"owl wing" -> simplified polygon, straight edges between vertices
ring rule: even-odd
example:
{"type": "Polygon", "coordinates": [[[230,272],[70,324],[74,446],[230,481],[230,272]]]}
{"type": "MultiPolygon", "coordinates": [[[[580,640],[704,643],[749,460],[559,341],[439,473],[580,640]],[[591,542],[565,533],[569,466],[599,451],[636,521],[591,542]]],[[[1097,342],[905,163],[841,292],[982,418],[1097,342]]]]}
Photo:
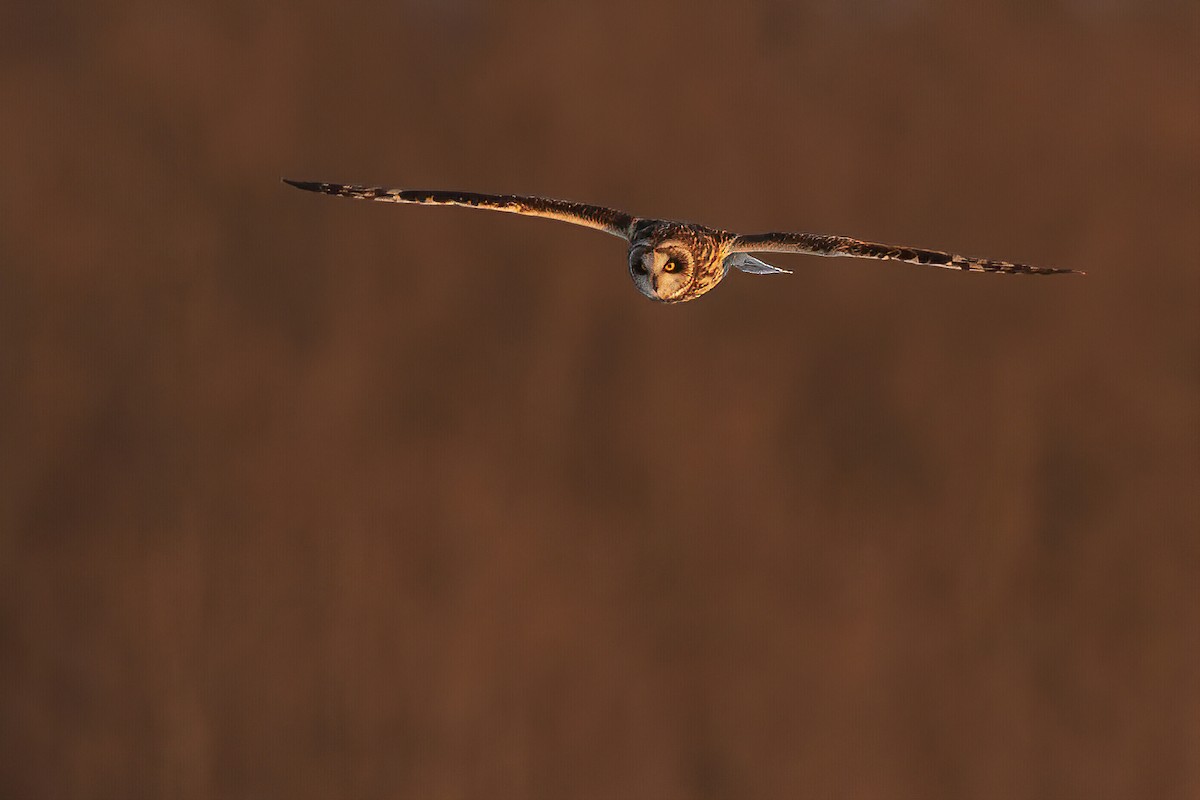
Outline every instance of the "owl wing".
{"type": "Polygon", "coordinates": [[[1028,266],[1024,264],[965,256],[939,251],[875,243],[839,236],[804,233],[775,233],[737,235],[732,242],[731,252],[785,252],[811,254],[825,256],[843,256],[892,260],[964,271],[1012,274],[1086,274],[1077,270],[1028,266]]]}
{"type": "Polygon", "coordinates": [[[634,217],[623,212],[604,207],[530,196],[484,194],[456,191],[399,189],[298,181],[283,179],[285,183],[303,190],[345,197],[386,202],[432,205],[450,205],[484,209],[559,220],[601,231],[627,240],[634,217]]]}

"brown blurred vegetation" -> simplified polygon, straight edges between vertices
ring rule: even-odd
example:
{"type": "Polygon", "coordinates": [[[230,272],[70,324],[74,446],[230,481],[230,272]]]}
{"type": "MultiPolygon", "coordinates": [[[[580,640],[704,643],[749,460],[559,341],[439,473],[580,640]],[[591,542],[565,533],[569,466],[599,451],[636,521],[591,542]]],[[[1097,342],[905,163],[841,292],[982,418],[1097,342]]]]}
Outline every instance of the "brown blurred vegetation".
{"type": "Polygon", "coordinates": [[[0,797],[1111,798],[1200,796],[1200,260],[1200,13],[1186,2],[499,3],[483,0],[273,4],[222,2],[8,3],[0,13],[0,622],[0,797]],[[282,177],[545,194],[746,230],[803,228],[1089,270],[1087,279],[1003,279],[875,263],[780,257],[790,278],[735,276],[699,303],[661,308],[634,293],[618,241],[566,225],[465,211],[365,205],[303,195],[277,183],[282,177]]]}

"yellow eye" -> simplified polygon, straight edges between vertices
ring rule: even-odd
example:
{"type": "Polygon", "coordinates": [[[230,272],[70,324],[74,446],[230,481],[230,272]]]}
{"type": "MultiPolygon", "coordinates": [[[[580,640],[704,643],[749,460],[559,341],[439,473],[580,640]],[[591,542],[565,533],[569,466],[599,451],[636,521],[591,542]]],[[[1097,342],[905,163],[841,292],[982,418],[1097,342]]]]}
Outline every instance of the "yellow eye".
{"type": "Polygon", "coordinates": [[[673,259],[667,261],[664,266],[664,271],[668,273],[673,273],[677,272],[682,268],[679,262],[673,259]]]}

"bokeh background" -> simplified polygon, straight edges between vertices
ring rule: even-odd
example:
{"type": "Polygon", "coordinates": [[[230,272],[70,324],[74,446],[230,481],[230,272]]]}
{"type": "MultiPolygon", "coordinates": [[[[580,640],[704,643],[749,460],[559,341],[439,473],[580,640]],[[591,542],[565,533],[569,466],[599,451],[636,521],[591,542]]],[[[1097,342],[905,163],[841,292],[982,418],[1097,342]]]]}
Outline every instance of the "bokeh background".
{"type": "Polygon", "coordinates": [[[707,2],[68,2],[5,4],[0,12],[0,788],[3,798],[753,798],[1198,798],[1200,793],[1200,7],[1162,0],[707,2]],[[778,256],[791,278],[736,275],[699,303],[660,307],[635,294],[619,241],[564,224],[470,211],[352,203],[294,192],[279,177],[552,195],[743,230],[806,229],[1089,270],[1087,279],[1010,279],[871,262],[778,256]]]}

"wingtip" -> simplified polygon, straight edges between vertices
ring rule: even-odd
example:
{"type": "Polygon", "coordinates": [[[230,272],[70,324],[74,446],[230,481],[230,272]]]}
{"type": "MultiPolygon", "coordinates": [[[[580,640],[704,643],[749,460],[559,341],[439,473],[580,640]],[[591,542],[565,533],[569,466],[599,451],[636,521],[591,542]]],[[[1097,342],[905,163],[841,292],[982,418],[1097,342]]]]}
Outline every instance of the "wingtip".
{"type": "Polygon", "coordinates": [[[321,184],[316,182],[300,181],[289,179],[285,177],[281,177],[281,182],[299,189],[310,191],[319,191],[321,184]]]}
{"type": "Polygon", "coordinates": [[[1068,268],[1033,268],[1034,274],[1047,275],[1064,275],[1087,276],[1086,271],[1068,268]]]}

